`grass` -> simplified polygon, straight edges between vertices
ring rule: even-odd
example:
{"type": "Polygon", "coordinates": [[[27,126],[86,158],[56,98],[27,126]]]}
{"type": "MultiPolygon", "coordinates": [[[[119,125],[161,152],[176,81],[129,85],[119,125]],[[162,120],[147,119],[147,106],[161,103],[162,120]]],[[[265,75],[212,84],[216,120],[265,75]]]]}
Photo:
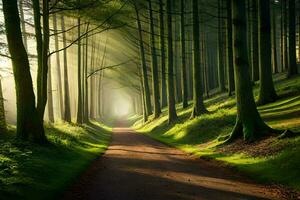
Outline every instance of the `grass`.
{"type": "MultiPolygon", "coordinates": [[[[144,124],[139,121],[134,126],[138,132],[145,134],[168,145],[176,147],[188,153],[199,157],[221,161],[224,165],[229,165],[234,168],[263,183],[279,183],[300,190],[300,172],[299,168],[300,164],[300,137],[290,139],[278,140],[275,138],[268,138],[253,144],[246,144],[242,140],[230,145],[223,145],[218,142],[217,138],[222,135],[226,135],[230,133],[235,123],[236,111],[235,100],[233,97],[229,98],[222,94],[206,100],[205,103],[210,112],[194,119],[189,119],[192,108],[182,109],[178,104],[178,120],[173,124],[167,124],[167,112],[164,110],[162,117],[144,124]]],[[[300,77],[296,77],[288,80],[284,79],[284,75],[279,75],[275,77],[276,89],[280,97],[279,101],[263,106],[259,107],[259,111],[266,122],[274,128],[281,129],[289,129],[300,132],[300,77]]],[[[257,95],[258,91],[257,84],[254,88],[254,94],[257,95]]]]}
{"type": "Polygon", "coordinates": [[[1,199],[55,199],[77,178],[84,169],[107,148],[110,138],[110,129],[98,123],[94,123],[81,127],[67,124],[58,124],[46,127],[46,133],[50,143],[45,146],[40,146],[29,143],[20,142],[15,140],[15,132],[14,128],[10,128],[9,133],[0,135],[0,195],[1,199]]]}

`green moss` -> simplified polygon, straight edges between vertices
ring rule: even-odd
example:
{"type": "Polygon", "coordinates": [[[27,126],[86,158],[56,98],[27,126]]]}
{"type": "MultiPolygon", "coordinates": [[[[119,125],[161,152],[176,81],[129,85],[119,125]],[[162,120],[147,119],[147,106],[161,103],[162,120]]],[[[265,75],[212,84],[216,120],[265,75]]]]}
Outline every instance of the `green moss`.
{"type": "MultiPolygon", "coordinates": [[[[281,151],[270,156],[263,156],[257,157],[239,153],[219,153],[220,143],[217,139],[219,136],[226,135],[231,131],[235,123],[236,112],[235,101],[233,97],[229,98],[222,94],[206,100],[205,103],[210,113],[191,120],[189,118],[191,111],[191,107],[185,110],[180,109],[180,105],[177,106],[179,119],[175,124],[167,125],[167,120],[166,111],[163,112],[163,116],[157,120],[151,121],[146,124],[136,124],[135,127],[138,131],[164,143],[175,147],[194,155],[224,162],[245,173],[257,180],[263,182],[276,182],[290,186],[300,190],[300,179],[294,177],[300,177],[300,172],[299,168],[300,164],[300,138],[280,140],[270,145],[270,148],[275,148],[280,145],[284,147],[281,151]]],[[[298,95],[300,90],[300,77],[286,80],[284,74],[275,75],[276,88],[278,93],[281,98],[276,102],[260,107],[259,111],[266,122],[274,128],[291,129],[296,131],[300,131],[300,99],[298,95]]],[[[257,84],[254,88],[254,94],[258,94],[257,84]]]]}
{"type": "Polygon", "coordinates": [[[74,126],[67,124],[58,124],[54,126],[47,126],[46,132],[50,142],[47,146],[39,146],[14,140],[15,134],[14,129],[10,129],[9,133],[1,136],[0,140],[1,144],[0,151],[0,196],[5,199],[52,199],[56,197],[70,185],[77,177],[90,163],[93,160],[105,151],[110,140],[110,130],[99,124],[94,123],[83,127],[74,126]]]}

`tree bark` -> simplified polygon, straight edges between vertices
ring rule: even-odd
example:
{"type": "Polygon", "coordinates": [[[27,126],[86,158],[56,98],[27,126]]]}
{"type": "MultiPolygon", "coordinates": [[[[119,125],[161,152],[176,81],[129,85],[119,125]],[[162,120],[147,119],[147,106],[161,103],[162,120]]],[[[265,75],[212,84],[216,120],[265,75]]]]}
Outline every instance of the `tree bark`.
{"type": "Polygon", "coordinates": [[[7,127],[5,113],[4,100],[2,86],[2,81],[0,76],[0,133],[6,133],[7,131],[7,127]]]}
{"type": "Polygon", "coordinates": [[[259,0],[259,48],[260,64],[259,69],[260,67],[260,86],[258,104],[260,105],[264,105],[268,103],[274,102],[277,98],[277,94],[276,94],[273,82],[272,76],[271,53],[271,33],[270,10],[270,0],[259,0]]]}
{"type": "Polygon", "coordinates": [[[276,8],[277,7],[273,6],[272,13],[272,31],[273,29],[272,34],[273,32],[272,37],[272,47],[273,45],[272,52],[272,59],[273,71],[274,73],[278,73],[278,69],[277,54],[277,23],[276,8]]]}
{"type": "Polygon", "coordinates": [[[234,65],[236,81],[235,80],[236,88],[237,114],[236,124],[230,137],[228,141],[234,140],[239,137],[243,137],[247,141],[253,141],[259,137],[265,134],[270,132],[271,130],[262,120],[257,110],[255,103],[252,89],[250,76],[249,69],[249,65],[247,47],[247,31],[246,18],[245,14],[246,12],[245,1],[237,0],[232,0],[233,16],[233,23],[234,55],[234,65]]]}
{"type": "Polygon", "coordinates": [[[251,36],[252,42],[251,41],[252,48],[251,48],[252,50],[252,81],[254,82],[259,80],[259,54],[258,29],[258,5],[257,1],[259,0],[252,0],[252,27],[251,25],[252,31],[252,38],[251,36]]]}
{"type": "Polygon", "coordinates": [[[55,122],[54,115],[53,104],[53,100],[52,83],[52,71],[51,67],[52,69],[51,62],[51,57],[49,57],[48,72],[48,80],[47,78],[48,82],[47,86],[48,94],[48,117],[50,122],[53,123],[55,122]]]}
{"type": "Polygon", "coordinates": [[[183,108],[187,108],[188,106],[188,91],[187,78],[186,59],[186,46],[185,39],[186,41],[185,18],[185,7],[184,0],[181,0],[181,46],[182,64],[181,70],[182,70],[181,76],[182,76],[181,80],[182,84],[182,88],[183,108]]]}
{"type": "Polygon", "coordinates": [[[172,26],[173,28],[172,21],[172,13],[171,15],[172,9],[171,0],[167,0],[166,7],[167,17],[167,21],[168,41],[168,46],[167,50],[168,56],[168,65],[167,86],[167,90],[168,96],[167,94],[168,100],[168,122],[170,123],[174,122],[177,118],[176,107],[175,103],[174,84],[174,75],[173,56],[173,43],[172,26]]]}
{"type": "Polygon", "coordinates": [[[152,66],[152,88],[153,92],[154,118],[155,119],[159,117],[161,113],[160,101],[159,81],[158,68],[158,64],[156,52],[155,41],[155,35],[154,26],[152,5],[151,0],[148,0],[149,10],[149,16],[150,22],[149,26],[150,30],[150,37],[151,50],[152,66]]]}
{"type": "Polygon", "coordinates": [[[218,0],[218,81],[219,91],[221,92],[225,92],[226,88],[225,87],[225,70],[224,53],[223,54],[224,50],[223,48],[224,46],[224,37],[223,32],[224,34],[223,28],[222,19],[222,1],[224,0],[218,0]]]}
{"type": "Polygon", "coordinates": [[[201,56],[200,47],[200,38],[199,17],[199,13],[198,2],[197,0],[193,0],[192,2],[193,12],[193,45],[194,49],[193,54],[193,84],[194,96],[193,103],[194,101],[194,106],[192,114],[192,118],[199,116],[204,113],[207,112],[205,106],[204,107],[203,94],[203,89],[202,72],[201,68],[202,68],[200,60],[200,54],[201,56]]]}
{"type": "Polygon", "coordinates": [[[17,3],[17,0],[2,0],[7,40],[9,51],[12,58],[13,73],[14,75],[16,92],[17,108],[17,137],[24,140],[30,140],[39,143],[46,143],[47,141],[44,130],[43,121],[39,117],[37,110],[35,106],[35,99],[30,71],[29,61],[22,39],[22,35],[20,27],[20,21],[17,3]]]}
{"type": "Polygon", "coordinates": [[[82,124],[83,122],[83,109],[82,92],[82,78],[81,57],[81,38],[80,40],[81,34],[81,28],[80,24],[81,22],[80,18],[77,19],[78,31],[78,35],[79,41],[78,39],[77,54],[77,74],[78,78],[77,83],[78,90],[77,113],[77,122],[78,124],[82,124]]]}

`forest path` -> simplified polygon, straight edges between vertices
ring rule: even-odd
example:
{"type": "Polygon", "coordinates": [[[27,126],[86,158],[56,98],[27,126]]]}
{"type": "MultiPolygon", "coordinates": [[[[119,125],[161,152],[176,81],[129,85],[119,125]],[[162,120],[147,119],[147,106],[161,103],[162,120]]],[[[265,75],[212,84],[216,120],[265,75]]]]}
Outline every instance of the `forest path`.
{"type": "Polygon", "coordinates": [[[176,149],[166,146],[143,135],[134,133],[133,130],[125,128],[115,128],[111,145],[105,154],[94,162],[71,189],[65,193],[63,199],[75,200],[77,199],[94,200],[188,200],[193,199],[206,200],[217,200],[221,199],[228,200],[271,199],[279,199],[276,189],[254,183],[235,173],[231,170],[224,168],[203,160],[193,158],[176,149]]]}

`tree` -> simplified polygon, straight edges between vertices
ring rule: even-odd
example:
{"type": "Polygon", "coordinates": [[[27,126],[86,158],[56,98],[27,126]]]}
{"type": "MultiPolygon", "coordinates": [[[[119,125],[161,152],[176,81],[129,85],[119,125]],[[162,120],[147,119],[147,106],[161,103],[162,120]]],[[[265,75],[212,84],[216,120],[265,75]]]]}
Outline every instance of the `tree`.
{"type": "Polygon", "coordinates": [[[151,0],[148,0],[149,10],[149,16],[150,24],[149,22],[150,33],[149,38],[150,36],[151,54],[152,62],[152,88],[153,92],[154,118],[158,118],[160,116],[161,112],[159,96],[159,81],[158,68],[158,64],[156,52],[155,41],[155,34],[154,27],[153,14],[153,10],[151,0]]]}
{"type": "Polygon", "coordinates": [[[218,83],[220,92],[224,92],[226,90],[225,85],[225,65],[226,67],[224,60],[224,48],[223,50],[224,44],[224,34],[222,20],[222,4],[223,0],[218,0],[218,83]]]}
{"type": "Polygon", "coordinates": [[[52,71],[51,60],[49,57],[48,72],[48,80],[47,78],[48,82],[47,84],[48,96],[48,117],[50,122],[53,123],[54,123],[55,120],[54,119],[53,101],[52,84],[52,71]]]}
{"type": "Polygon", "coordinates": [[[260,72],[260,84],[258,104],[263,105],[268,103],[273,102],[277,99],[277,94],[276,94],[273,82],[272,76],[271,53],[271,32],[270,9],[270,0],[259,0],[259,54],[260,66],[259,64],[260,72]]]}
{"type": "Polygon", "coordinates": [[[2,81],[0,76],[0,133],[4,133],[7,132],[7,128],[5,115],[4,100],[2,86],[2,81]]]}
{"type": "Polygon", "coordinates": [[[80,40],[81,34],[81,27],[80,25],[81,21],[79,17],[77,20],[78,31],[78,35],[79,41],[78,39],[77,60],[77,72],[78,78],[77,82],[78,86],[78,94],[77,111],[77,122],[78,124],[82,124],[83,122],[83,109],[82,92],[82,78],[81,71],[82,73],[81,64],[81,38],[80,40]]]}
{"type": "Polygon", "coordinates": [[[167,50],[168,56],[168,63],[167,68],[168,66],[167,72],[168,70],[167,81],[167,90],[168,96],[167,94],[168,102],[168,119],[169,123],[170,123],[174,122],[177,118],[174,90],[174,75],[173,56],[173,46],[172,19],[172,7],[171,0],[167,0],[166,6],[167,18],[167,22],[168,40],[167,44],[168,46],[167,50]]]}
{"type": "Polygon", "coordinates": [[[182,90],[183,104],[183,108],[189,107],[188,106],[188,90],[187,81],[186,56],[186,46],[185,39],[186,41],[185,18],[185,7],[184,0],[181,0],[181,52],[182,60],[181,58],[182,64],[181,68],[182,74],[181,72],[182,79],[181,77],[182,85],[182,90]]]}
{"type": "Polygon", "coordinates": [[[63,120],[69,123],[71,122],[71,115],[70,100],[69,89],[68,70],[67,51],[67,40],[66,36],[65,27],[64,17],[62,14],[61,19],[61,29],[63,33],[62,34],[63,46],[64,50],[63,50],[64,68],[64,111],[63,120]]]}
{"type": "Polygon", "coordinates": [[[259,55],[258,30],[258,5],[257,1],[259,0],[252,0],[252,19],[251,23],[252,35],[251,39],[252,39],[251,45],[252,53],[252,81],[254,81],[254,82],[259,80],[259,55]]]}
{"type": "Polygon", "coordinates": [[[14,74],[17,102],[17,137],[24,140],[30,140],[39,143],[43,143],[47,142],[46,136],[44,131],[43,122],[40,118],[37,110],[35,106],[35,99],[30,71],[30,68],[27,54],[23,43],[20,25],[20,21],[17,3],[17,0],[2,0],[7,40],[9,51],[12,58],[13,74],[14,74]]]}
{"type": "Polygon", "coordinates": [[[288,36],[289,44],[288,48],[289,46],[288,67],[288,77],[298,74],[297,64],[296,57],[296,7],[295,0],[288,0],[289,2],[289,38],[288,36]]]}
{"type": "Polygon", "coordinates": [[[200,57],[200,40],[199,19],[199,15],[198,2],[197,0],[193,0],[192,2],[193,12],[193,45],[194,49],[193,54],[193,84],[194,96],[193,100],[194,106],[192,114],[192,118],[196,117],[206,112],[208,112],[207,111],[204,105],[203,96],[203,87],[202,75],[200,57]]]}
{"type": "Polygon", "coordinates": [[[247,33],[246,14],[245,0],[232,0],[232,9],[233,23],[234,21],[233,28],[234,64],[235,75],[236,79],[235,83],[236,91],[237,111],[237,115],[236,124],[232,132],[228,141],[231,141],[239,137],[243,137],[247,141],[251,142],[260,137],[273,131],[272,129],[265,124],[261,118],[256,107],[253,94],[249,70],[249,65],[247,47],[247,33]]]}

